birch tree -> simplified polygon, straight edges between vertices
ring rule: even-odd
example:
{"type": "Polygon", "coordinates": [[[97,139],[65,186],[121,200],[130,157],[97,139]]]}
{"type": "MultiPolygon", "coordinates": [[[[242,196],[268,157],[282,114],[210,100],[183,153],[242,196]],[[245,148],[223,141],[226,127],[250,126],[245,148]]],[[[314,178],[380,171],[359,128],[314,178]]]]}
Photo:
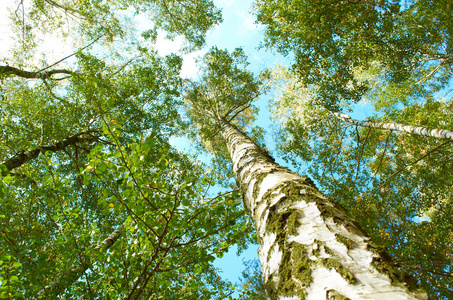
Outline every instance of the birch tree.
{"type": "MultiPolygon", "coordinates": [[[[301,177],[275,163],[262,144],[262,130],[251,125],[257,111],[252,102],[262,94],[264,76],[258,79],[244,69],[247,63],[242,50],[231,53],[215,49],[204,58],[204,74],[200,82],[189,82],[185,93],[191,125],[180,120],[181,58],[175,55],[159,58],[149,43],[155,41],[158,29],[166,29],[170,38],[183,34],[187,41],[185,51],[204,45],[206,31],[222,19],[211,1],[30,1],[19,1],[13,17],[16,40],[15,56],[0,66],[1,85],[1,135],[5,143],[0,144],[1,170],[0,256],[1,298],[146,298],[223,299],[231,293],[231,286],[219,277],[211,262],[236,243],[241,249],[256,236],[250,232],[252,222],[257,230],[266,289],[270,298],[361,298],[382,296],[407,299],[424,299],[425,295],[366,234],[342,206],[322,194],[307,177],[301,177]],[[251,219],[245,218],[235,189],[215,196],[208,192],[214,181],[206,167],[168,146],[171,136],[188,129],[203,148],[216,153],[216,166],[230,164],[251,219]],[[35,43],[41,29],[46,33],[61,29],[63,36],[74,33],[85,45],[70,55],[52,64],[43,61],[35,65],[35,43]],[[139,42],[129,18],[121,14],[130,9],[153,20],[151,28],[141,33],[146,42],[139,42]],[[96,42],[114,49],[111,60],[102,59],[89,48],[96,42]],[[76,63],[61,65],[70,57],[76,58],[76,63]],[[254,141],[242,133],[246,127],[254,141]]],[[[327,67],[335,76],[319,82],[333,107],[337,90],[345,100],[355,100],[367,90],[367,85],[357,79],[350,66],[367,67],[375,52],[382,59],[380,41],[389,42],[399,55],[386,63],[394,63],[402,78],[417,67],[430,74],[418,73],[420,84],[434,79],[442,85],[450,63],[449,46],[441,42],[443,36],[449,36],[449,19],[442,15],[439,34],[432,30],[407,40],[415,46],[422,38],[431,40],[436,47],[408,47],[389,28],[400,4],[383,2],[370,7],[356,20],[377,19],[377,26],[363,31],[355,26],[362,22],[350,22],[340,31],[358,31],[373,46],[349,52],[367,56],[349,61],[336,52],[327,67]],[[381,29],[386,32],[377,43],[372,37],[381,29]],[[419,67],[423,59],[440,64],[419,67]],[[407,60],[415,57],[415,62],[412,66],[407,60]]],[[[340,9],[342,15],[355,16],[361,6],[339,7],[342,1],[304,12],[322,18],[325,13],[340,9]]],[[[320,60],[314,60],[306,78],[312,84],[327,75],[320,60]]],[[[317,50],[331,49],[337,39],[316,38],[317,50]]],[[[292,19],[275,9],[293,9],[286,3],[280,7],[265,7],[279,14],[277,21],[292,19]]],[[[399,22],[402,30],[414,14],[408,13],[399,22]]],[[[412,7],[411,11],[426,11],[423,5],[412,7]]],[[[423,18],[416,14],[417,25],[424,26],[423,18]]],[[[332,57],[320,51],[325,64],[332,57]]],[[[265,11],[260,21],[274,17],[265,11]]],[[[319,28],[331,30],[324,20],[319,28]]],[[[300,2],[307,8],[312,4],[300,2]]]]}
{"type": "Polygon", "coordinates": [[[322,194],[308,177],[303,177],[275,163],[272,157],[257,145],[232,123],[235,116],[245,115],[258,91],[258,82],[251,73],[240,67],[245,65],[244,56],[237,51],[231,56],[225,51],[214,49],[205,56],[204,73],[199,84],[191,84],[185,98],[192,105],[189,112],[194,122],[200,122],[204,128],[211,126],[218,130],[225,141],[232,163],[232,169],[246,209],[254,223],[259,244],[259,257],[261,262],[264,285],[269,299],[327,299],[340,297],[354,299],[386,297],[396,299],[426,299],[426,292],[417,289],[416,284],[400,271],[385,252],[374,245],[367,235],[339,204],[322,194]],[[250,93],[241,94],[242,90],[250,93]]]}
{"type": "MultiPolygon", "coordinates": [[[[451,293],[451,238],[450,233],[453,227],[450,217],[452,213],[450,202],[452,181],[448,171],[451,166],[451,141],[394,130],[383,130],[378,127],[363,127],[353,122],[346,122],[333,116],[332,112],[313,101],[313,91],[306,88],[289,72],[280,69],[272,74],[275,94],[271,101],[272,116],[278,125],[275,133],[278,155],[300,172],[306,172],[317,182],[324,192],[344,206],[352,216],[358,220],[374,241],[386,246],[393,258],[407,271],[415,275],[431,297],[438,299],[448,298],[451,293]]],[[[381,114],[368,117],[369,122],[373,125],[397,121],[401,124],[415,124],[420,128],[449,128],[453,126],[451,116],[451,100],[431,97],[406,99],[399,89],[391,86],[387,91],[377,90],[367,97],[371,103],[364,102],[367,108],[373,105],[381,114]],[[394,101],[400,99],[397,109],[394,101]]]]}
{"type": "MultiPolygon", "coordinates": [[[[40,220],[29,218],[33,226],[27,226],[22,234],[12,223],[0,229],[4,239],[1,267],[3,296],[13,295],[17,298],[23,297],[41,299],[78,296],[83,297],[101,295],[156,298],[163,295],[181,298],[213,299],[224,297],[231,288],[223,282],[209,264],[215,255],[220,256],[237,237],[244,234],[243,223],[238,220],[244,214],[236,208],[236,192],[229,192],[210,199],[206,198],[208,177],[201,180],[198,165],[190,165],[190,160],[178,158],[180,154],[161,148],[160,154],[156,151],[150,151],[155,142],[153,137],[141,143],[129,144],[130,150],[118,144],[119,152],[109,152],[99,144],[90,154],[91,158],[83,174],[83,185],[102,186],[102,194],[106,194],[109,198],[100,198],[96,203],[103,208],[104,223],[109,219],[115,224],[117,218],[125,220],[123,224],[95,247],[81,248],[89,240],[95,240],[101,233],[96,224],[92,223],[96,234],[86,232],[83,226],[79,225],[80,219],[90,220],[89,212],[72,208],[77,193],[70,193],[67,187],[59,186],[58,193],[65,196],[64,212],[54,208],[53,216],[54,226],[59,226],[60,218],[64,223],[61,230],[70,234],[66,241],[56,240],[47,241],[41,232],[39,245],[45,245],[33,255],[22,254],[21,240],[37,235],[35,227],[41,227],[40,220]],[[72,253],[76,257],[66,265],[59,265],[72,253]],[[75,245],[76,251],[69,249],[63,251],[61,247],[68,244],[75,245]],[[196,191],[203,186],[204,196],[198,196],[196,191]],[[46,247],[60,249],[50,255],[46,247]],[[44,267],[39,261],[42,256],[47,257],[44,267]],[[47,270],[46,279],[42,278],[43,268],[47,270]],[[119,170],[111,164],[122,167],[126,170],[119,170]],[[82,277],[88,286],[77,280],[82,277]],[[147,287],[150,281],[154,283],[151,289],[147,287]],[[122,156],[127,152],[127,160],[122,156]],[[168,277],[176,278],[169,282],[168,277]],[[227,233],[233,229],[233,235],[227,233]],[[136,168],[140,171],[130,171],[136,168]]],[[[8,208],[12,200],[17,182],[5,175],[2,179],[2,192],[5,197],[4,205],[7,209],[1,217],[11,222],[21,212],[11,213],[8,208]]],[[[42,187],[34,195],[39,197],[40,191],[57,186],[50,184],[44,185],[36,179],[42,187]]],[[[54,173],[55,182],[60,182],[66,179],[56,169],[54,173]]],[[[32,238],[28,249],[36,247],[37,242],[32,238]]],[[[113,142],[118,142],[118,137],[110,136],[113,142]]],[[[35,157],[27,161],[32,164],[35,157]]]]}
{"type": "MultiPolygon", "coordinates": [[[[209,197],[210,178],[190,159],[169,148],[163,131],[154,122],[153,130],[146,136],[139,134],[130,137],[129,122],[145,126],[147,119],[125,121],[120,118],[113,119],[114,104],[110,102],[109,109],[102,110],[98,129],[86,132],[72,136],[59,142],[20,152],[5,161],[2,166],[3,175],[0,184],[2,196],[1,232],[2,258],[0,273],[2,277],[2,297],[36,299],[79,297],[115,297],[156,299],[161,296],[194,299],[213,299],[225,297],[232,288],[221,279],[209,263],[227,250],[227,246],[238,241],[248,227],[242,219],[242,213],[237,206],[237,194],[233,191],[221,195],[209,197]],[[117,228],[106,240],[105,232],[117,228]],[[25,227],[22,220],[28,220],[25,227]]],[[[124,88],[128,88],[127,80],[123,80],[124,88]]],[[[103,96],[108,98],[109,94],[104,90],[103,96]]],[[[10,136],[19,140],[21,136],[10,136]]],[[[115,94],[122,91],[115,88],[115,94]]]]}

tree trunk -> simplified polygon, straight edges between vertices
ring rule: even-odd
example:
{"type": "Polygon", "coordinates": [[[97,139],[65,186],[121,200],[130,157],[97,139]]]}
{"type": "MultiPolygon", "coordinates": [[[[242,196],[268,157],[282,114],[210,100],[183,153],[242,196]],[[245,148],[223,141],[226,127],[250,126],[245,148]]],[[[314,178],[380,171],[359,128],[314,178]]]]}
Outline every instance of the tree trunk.
{"type": "Polygon", "coordinates": [[[431,129],[424,127],[417,126],[407,125],[396,123],[385,123],[377,122],[363,121],[352,119],[349,115],[345,114],[340,114],[335,112],[331,112],[335,117],[343,121],[356,125],[364,127],[374,128],[386,130],[390,130],[408,133],[418,135],[432,137],[442,139],[448,139],[453,140],[453,132],[449,130],[441,129],[431,129]]]}
{"type": "MultiPolygon", "coordinates": [[[[64,273],[41,290],[37,294],[37,299],[45,298],[49,298],[49,296],[57,297],[59,294],[79,279],[91,265],[90,261],[85,261],[87,262],[71,267],[68,271],[64,273]]],[[[111,247],[124,233],[124,226],[122,223],[119,228],[114,231],[104,240],[93,249],[95,251],[99,251],[102,247],[104,252],[111,247]]]]}
{"type": "Polygon", "coordinates": [[[426,293],[418,288],[412,279],[397,268],[387,254],[373,245],[367,235],[342,207],[321,193],[309,178],[304,178],[275,163],[271,156],[265,152],[240,131],[223,119],[221,127],[233,164],[233,170],[239,188],[244,198],[244,203],[254,222],[260,247],[258,252],[262,267],[262,272],[268,298],[273,299],[427,299],[426,293]]]}

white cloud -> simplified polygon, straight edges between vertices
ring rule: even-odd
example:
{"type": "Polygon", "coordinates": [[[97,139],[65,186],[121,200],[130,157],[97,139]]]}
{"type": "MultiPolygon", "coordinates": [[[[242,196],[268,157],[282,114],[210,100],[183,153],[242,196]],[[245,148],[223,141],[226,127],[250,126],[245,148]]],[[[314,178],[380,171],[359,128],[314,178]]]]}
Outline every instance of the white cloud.
{"type": "Polygon", "coordinates": [[[201,51],[197,51],[187,55],[183,55],[183,63],[180,75],[184,78],[193,78],[197,75],[199,70],[198,66],[196,62],[197,59],[202,56],[203,52],[201,51]]]}
{"type": "Polygon", "coordinates": [[[182,68],[180,73],[181,77],[186,78],[191,78],[195,77],[198,72],[198,67],[196,61],[203,53],[201,50],[189,53],[190,54],[182,54],[180,51],[184,43],[184,38],[180,37],[175,38],[173,41],[165,38],[165,32],[161,31],[158,31],[158,34],[155,46],[154,46],[160,56],[168,55],[174,53],[182,56],[183,60],[182,68]]]}
{"type": "Polygon", "coordinates": [[[228,7],[233,5],[234,4],[234,0],[216,0],[218,1],[214,1],[214,3],[216,7],[228,7]]]}
{"type": "Polygon", "coordinates": [[[254,30],[258,29],[259,25],[255,24],[256,19],[254,15],[248,13],[243,11],[241,11],[241,17],[246,28],[250,30],[254,30]]]}
{"type": "Polygon", "coordinates": [[[158,52],[159,55],[162,56],[168,55],[172,53],[178,53],[182,46],[184,41],[182,37],[177,37],[173,40],[166,39],[165,37],[166,35],[164,31],[158,30],[158,34],[156,42],[155,47],[158,52]]]}

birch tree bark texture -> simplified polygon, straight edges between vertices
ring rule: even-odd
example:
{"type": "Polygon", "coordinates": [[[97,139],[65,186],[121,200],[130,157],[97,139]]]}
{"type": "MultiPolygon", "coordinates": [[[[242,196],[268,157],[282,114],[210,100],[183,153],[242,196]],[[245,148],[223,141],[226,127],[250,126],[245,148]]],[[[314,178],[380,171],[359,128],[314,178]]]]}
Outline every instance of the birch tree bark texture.
{"type": "Polygon", "coordinates": [[[398,123],[387,123],[379,122],[363,121],[352,119],[349,115],[345,114],[335,113],[337,112],[331,112],[335,117],[343,121],[351,124],[360,126],[364,127],[380,129],[385,130],[397,131],[417,135],[437,138],[440,139],[448,139],[453,140],[453,131],[445,129],[432,129],[424,127],[418,126],[407,125],[398,123]]]}
{"type": "Polygon", "coordinates": [[[220,125],[223,136],[226,141],[229,153],[233,162],[233,170],[239,188],[244,199],[244,203],[252,218],[257,232],[257,238],[260,246],[258,252],[262,267],[263,279],[269,299],[384,299],[427,299],[426,293],[418,288],[414,280],[398,269],[387,254],[372,243],[367,235],[342,207],[321,193],[308,177],[304,178],[274,162],[273,158],[240,131],[225,120],[221,120],[220,125]]]}

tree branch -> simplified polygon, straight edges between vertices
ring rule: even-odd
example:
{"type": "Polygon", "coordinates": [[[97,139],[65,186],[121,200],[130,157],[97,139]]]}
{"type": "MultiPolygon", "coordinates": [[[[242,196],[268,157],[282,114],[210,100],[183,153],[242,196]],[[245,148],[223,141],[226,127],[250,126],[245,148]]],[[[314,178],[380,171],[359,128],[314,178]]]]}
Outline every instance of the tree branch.
{"type": "MultiPolygon", "coordinates": [[[[68,146],[85,141],[92,141],[98,138],[93,136],[85,137],[81,137],[82,135],[91,133],[96,131],[86,131],[75,134],[63,140],[52,145],[46,145],[40,146],[34,149],[20,152],[0,164],[1,165],[5,166],[7,171],[10,171],[21,166],[25,163],[39,156],[40,153],[48,151],[55,152],[63,150],[68,146]]],[[[6,175],[5,170],[1,170],[2,175],[6,175]]]]}
{"type": "Polygon", "coordinates": [[[5,66],[0,66],[0,74],[10,75],[11,74],[15,75],[19,77],[31,79],[40,79],[44,80],[46,79],[50,79],[52,75],[59,74],[67,74],[72,75],[73,73],[72,71],[64,69],[56,69],[48,71],[41,71],[33,72],[27,71],[7,65],[5,66]]]}
{"type": "Polygon", "coordinates": [[[386,152],[389,140],[390,137],[393,131],[390,131],[390,132],[387,136],[385,143],[384,149],[380,159],[380,161],[372,177],[373,178],[375,177],[379,170],[381,165],[382,165],[383,159],[386,152]]]}
{"type": "Polygon", "coordinates": [[[54,1],[50,0],[44,0],[44,2],[45,2],[51,6],[53,6],[60,9],[66,11],[64,12],[69,12],[73,14],[73,15],[76,14],[82,15],[83,14],[79,11],[75,9],[68,7],[63,6],[59,4],[54,1]]]}
{"type": "Polygon", "coordinates": [[[431,153],[435,151],[441,147],[449,143],[451,143],[451,141],[447,141],[439,145],[432,149],[424,155],[419,158],[411,163],[406,165],[403,167],[399,169],[388,177],[384,182],[384,183],[379,186],[379,187],[372,191],[373,194],[387,184],[388,181],[393,177],[408,167],[415,164],[431,154],[431,153]]]}
{"type": "Polygon", "coordinates": [[[71,57],[75,55],[77,52],[82,51],[94,44],[96,42],[105,35],[107,34],[105,33],[103,34],[102,34],[94,40],[87,45],[79,49],[75,52],[67,56],[52,64],[38,71],[39,72],[41,72],[50,68],[71,57]]]}
{"type": "Polygon", "coordinates": [[[359,156],[357,160],[357,165],[356,172],[355,176],[354,181],[355,182],[358,176],[359,171],[360,169],[360,165],[364,150],[368,138],[371,130],[371,128],[369,128],[367,132],[367,134],[362,144],[361,150],[359,154],[359,156]]]}

